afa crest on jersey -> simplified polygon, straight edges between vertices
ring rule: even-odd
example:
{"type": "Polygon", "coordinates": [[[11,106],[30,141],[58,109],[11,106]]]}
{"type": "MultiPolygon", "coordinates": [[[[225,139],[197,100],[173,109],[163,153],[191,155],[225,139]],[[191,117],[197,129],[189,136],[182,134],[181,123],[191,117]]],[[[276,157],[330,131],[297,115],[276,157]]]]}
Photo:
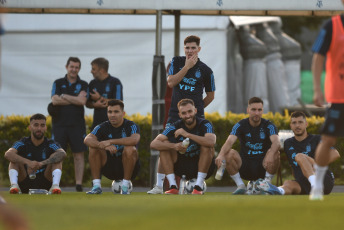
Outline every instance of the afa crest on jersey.
{"type": "Polygon", "coordinates": [[[108,94],[110,91],[110,84],[108,84],[110,83],[106,84],[105,90],[108,94]]]}
{"type": "Polygon", "coordinates": [[[260,133],[260,137],[261,139],[265,139],[265,133],[261,131],[260,133]]]}
{"type": "Polygon", "coordinates": [[[75,93],[79,93],[81,89],[81,84],[77,84],[76,87],[75,93]]]}

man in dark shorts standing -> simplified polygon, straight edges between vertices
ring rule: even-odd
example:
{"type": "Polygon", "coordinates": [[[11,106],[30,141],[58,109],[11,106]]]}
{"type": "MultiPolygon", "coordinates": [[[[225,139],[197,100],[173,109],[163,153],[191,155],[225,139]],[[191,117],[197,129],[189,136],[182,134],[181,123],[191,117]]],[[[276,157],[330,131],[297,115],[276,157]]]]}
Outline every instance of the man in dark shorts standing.
{"type": "Polygon", "coordinates": [[[66,152],[68,143],[73,153],[76,185],[76,190],[80,192],[82,191],[82,184],[84,169],[84,153],[87,149],[83,142],[86,135],[86,129],[84,115],[84,105],[86,104],[88,93],[88,84],[78,76],[81,66],[80,58],[74,57],[70,57],[67,62],[66,67],[67,73],[64,78],[57,79],[53,84],[51,97],[52,99],[52,103],[57,110],[56,115],[52,117],[52,138],[60,144],[66,152]]]}
{"type": "Polygon", "coordinates": [[[215,161],[218,167],[220,167],[223,160],[226,160],[226,168],[232,179],[236,182],[237,188],[233,193],[233,195],[242,195],[246,194],[246,188],[242,178],[246,180],[256,180],[260,178],[264,178],[270,183],[279,166],[280,155],[279,151],[280,145],[277,129],[273,123],[268,120],[262,118],[263,110],[263,102],[259,97],[254,97],[248,100],[247,112],[249,117],[240,121],[234,125],[232,131],[227,139],[215,161]],[[240,142],[240,154],[231,148],[238,138],[240,142]]]}
{"type": "MultiPolygon", "coordinates": [[[[313,54],[312,67],[314,90],[314,104],[317,106],[322,107],[324,103],[324,99],[321,87],[321,77],[323,70],[323,66],[326,56],[326,67],[325,90],[326,101],[331,104],[326,113],[326,119],[321,132],[321,141],[317,148],[315,156],[315,168],[316,180],[314,185],[310,194],[310,200],[323,200],[323,185],[324,177],[327,171],[328,166],[331,161],[329,153],[331,147],[335,145],[337,137],[344,137],[344,131],[344,62],[344,15],[337,15],[328,20],[320,32],[312,48],[313,54]]],[[[340,1],[344,4],[344,0],[340,1]]]]}
{"type": "Polygon", "coordinates": [[[103,122],[108,120],[107,113],[107,104],[108,100],[115,99],[123,101],[123,87],[120,80],[117,78],[112,76],[108,73],[109,65],[109,61],[102,57],[94,59],[91,63],[92,68],[91,72],[94,78],[89,84],[89,89],[90,95],[86,104],[87,108],[94,108],[93,123],[91,129],[93,131],[94,127],[103,122]]]}
{"type": "Polygon", "coordinates": [[[131,180],[135,179],[140,168],[138,153],[136,146],[139,142],[140,138],[139,126],[133,122],[124,118],[125,115],[123,102],[119,100],[110,100],[107,107],[108,121],[102,123],[94,128],[92,132],[88,134],[84,141],[87,146],[89,146],[89,160],[93,182],[93,189],[86,194],[102,194],[101,183],[101,175],[103,175],[109,179],[114,180],[123,180],[121,186],[121,194],[130,194],[130,190],[131,180]]]}
{"type": "MultiPolygon", "coordinates": [[[[196,116],[197,110],[195,107],[194,102],[190,99],[182,99],[178,104],[180,120],[172,124],[168,127],[152,141],[151,148],[160,151],[160,163],[166,175],[170,185],[170,189],[164,193],[167,194],[178,194],[179,191],[176,184],[175,175],[181,176],[185,175],[187,180],[197,178],[192,194],[200,195],[204,193],[203,188],[204,181],[211,176],[215,168],[214,157],[214,146],[216,142],[216,136],[212,125],[209,121],[196,116]],[[185,147],[181,144],[185,138],[189,138],[190,142],[189,147],[185,147]]],[[[163,192],[162,185],[163,181],[158,181],[157,184],[148,194],[162,194],[163,192]]]]}
{"type": "Polygon", "coordinates": [[[31,115],[29,129],[31,133],[30,137],[25,137],[15,143],[5,154],[5,158],[10,161],[9,168],[9,176],[11,184],[10,192],[11,194],[28,193],[29,189],[46,189],[52,194],[60,194],[61,192],[59,185],[62,172],[62,162],[66,155],[65,151],[61,148],[59,144],[52,140],[47,139],[44,135],[47,129],[45,116],[41,114],[36,114],[32,116],[31,115]],[[29,174],[35,175],[34,179],[29,179],[29,174]]]}
{"type": "MultiPolygon", "coordinates": [[[[284,141],[284,150],[287,156],[290,166],[292,167],[295,180],[286,180],[283,185],[277,188],[281,195],[288,195],[309,194],[311,189],[315,185],[314,158],[316,148],[320,141],[320,135],[316,135],[308,134],[306,129],[308,125],[305,114],[299,111],[291,113],[291,119],[290,126],[295,136],[284,141]]],[[[324,181],[324,193],[328,194],[332,191],[334,184],[334,177],[331,171],[327,170],[324,181]]],[[[329,153],[330,157],[330,162],[332,162],[340,157],[339,153],[336,149],[332,148],[329,153]]],[[[262,191],[269,193],[269,188],[262,191]]]]}

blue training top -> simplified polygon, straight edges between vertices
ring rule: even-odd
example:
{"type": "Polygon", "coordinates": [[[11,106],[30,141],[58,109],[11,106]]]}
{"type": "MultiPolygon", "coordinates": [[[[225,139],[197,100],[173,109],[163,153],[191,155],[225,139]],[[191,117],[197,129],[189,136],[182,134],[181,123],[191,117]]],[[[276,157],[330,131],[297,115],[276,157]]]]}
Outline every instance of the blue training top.
{"type": "Polygon", "coordinates": [[[240,121],[234,125],[230,134],[237,136],[240,142],[240,153],[241,157],[248,158],[261,158],[265,157],[266,153],[271,146],[270,136],[274,135],[278,135],[278,131],[276,127],[273,123],[268,120],[261,118],[261,122],[259,126],[255,127],[251,126],[249,122],[249,117],[240,121]]]}
{"type": "MultiPolygon", "coordinates": [[[[215,92],[215,82],[213,72],[206,64],[199,60],[198,61],[195,66],[189,70],[182,80],[173,88],[171,106],[169,112],[169,117],[172,117],[174,121],[179,119],[178,112],[177,104],[181,99],[188,98],[193,100],[197,109],[197,116],[204,118],[204,110],[203,93],[203,89],[205,89],[205,92],[215,92]]],[[[177,56],[172,59],[168,74],[169,75],[174,75],[178,73],[185,65],[186,56],[177,56]]]]}

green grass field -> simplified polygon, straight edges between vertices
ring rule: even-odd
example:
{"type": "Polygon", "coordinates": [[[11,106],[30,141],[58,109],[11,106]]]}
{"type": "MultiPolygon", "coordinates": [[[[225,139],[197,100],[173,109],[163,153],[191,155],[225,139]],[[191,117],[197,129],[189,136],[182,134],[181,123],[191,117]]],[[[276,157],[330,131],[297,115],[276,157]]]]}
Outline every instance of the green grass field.
{"type": "Polygon", "coordinates": [[[229,193],[207,193],[202,196],[182,195],[151,195],[135,192],[128,196],[115,195],[107,191],[101,195],[89,195],[72,192],[65,192],[61,195],[7,195],[3,193],[7,201],[27,215],[33,230],[70,230],[80,229],[84,230],[109,229],[145,229],[149,230],[156,229],[231,229],[235,230],[242,229],[286,229],[290,230],[301,229],[320,229],[325,230],[340,229],[343,223],[344,207],[344,193],[336,193],[326,196],[324,201],[309,201],[307,196],[234,196],[229,193]]]}

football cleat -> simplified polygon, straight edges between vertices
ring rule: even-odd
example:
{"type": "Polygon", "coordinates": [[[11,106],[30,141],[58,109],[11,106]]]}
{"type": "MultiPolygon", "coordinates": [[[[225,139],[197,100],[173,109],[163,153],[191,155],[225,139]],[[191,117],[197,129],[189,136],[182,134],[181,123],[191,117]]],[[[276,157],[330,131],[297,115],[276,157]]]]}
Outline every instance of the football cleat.
{"type": "Polygon", "coordinates": [[[203,195],[204,193],[201,187],[197,185],[195,185],[193,191],[192,190],[192,195],[203,195]]]}
{"type": "Polygon", "coordinates": [[[277,187],[278,186],[273,185],[266,180],[260,179],[259,179],[255,182],[255,186],[256,190],[267,193],[267,194],[272,195],[282,195],[280,191],[277,187]]]}
{"type": "Polygon", "coordinates": [[[94,187],[93,186],[92,190],[91,190],[85,193],[90,195],[95,194],[102,194],[102,189],[98,186],[94,187]]]}
{"type": "Polygon", "coordinates": [[[122,184],[121,189],[121,193],[119,194],[125,195],[129,195],[130,194],[129,187],[127,186],[123,186],[122,184]]]}
{"type": "Polygon", "coordinates": [[[322,189],[316,189],[313,187],[312,187],[309,198],[311,200],[317,200],[321,201],[325,198],[323,198],[323,193],[322,189]]]}
{"type": "Polygon", "coordinates": [[[177,189],[176,185],[172,185],[170,188],[170,190],[166,191],[165,194],[172,195],[170,194],[174,195],[178,195],[179,194],[179,190],[177,189]]]}
{"type": "Polygon", "coordinates": [[[247,190],[245,189],[247,188],[243,188],[239,187],[231,194],[234,195],[246,195],[247,190]]]}
{"type": "Polygon", "coordinates": [[[49,191],[49,194],[61,194],[61,190],[59,186],[60,185],[54,184],[53,184],[49,191]]]}
{"type": "Polygon", "coordinates": [[[255,181],[249,181],[247,185],[246,191],[247,189],[246,194],[249,195],[253,195],[253,189],[255,181]]]}
{"type": "Polygon", "coordinates": [[[150,190],[146,193],[148,194],[163,194],[163,188],[156,185],[157,186],[155,186],[150,190]]]}
{"type": "Polygon", "coordinates": [[[81,184],[76,184],[76,191],[78,192],[82,192],[83,190],[83,188],[81,184]]]}
{"type": "Polygon", "coordinates": [[[10,188],[10,194],[21,194],[22,193],[20,188],[18,184],[12,184],[10,188]]]}

